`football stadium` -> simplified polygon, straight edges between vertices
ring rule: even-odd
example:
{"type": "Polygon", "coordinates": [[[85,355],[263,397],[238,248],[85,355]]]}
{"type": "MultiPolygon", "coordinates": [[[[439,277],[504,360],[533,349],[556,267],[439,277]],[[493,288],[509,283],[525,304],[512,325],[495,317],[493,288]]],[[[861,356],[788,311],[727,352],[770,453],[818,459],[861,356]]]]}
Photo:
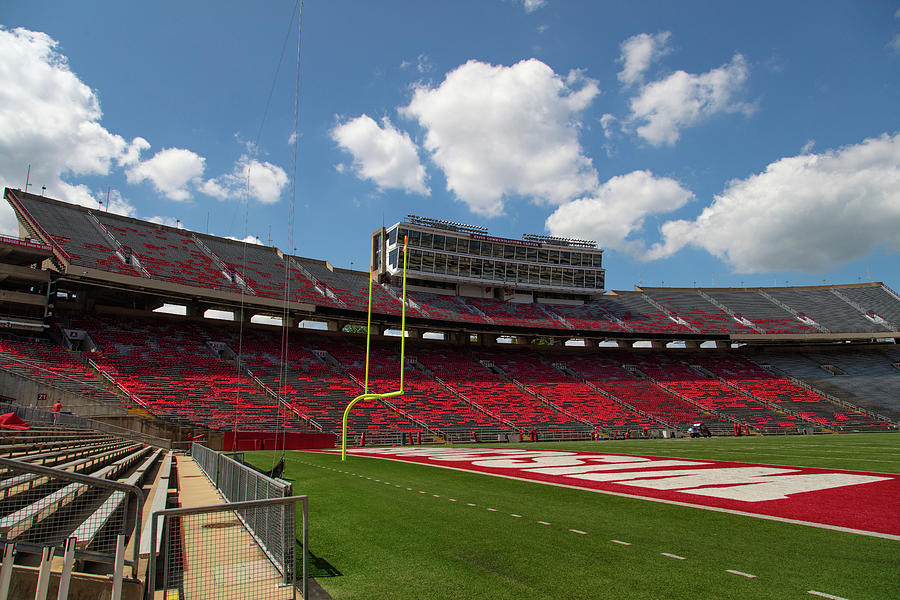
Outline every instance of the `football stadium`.
{"type": "Polygon", "coordinates": [[[19,237],[0,237],[0,393],[3,401],[0,595],[4,597],[251,598],[895,598],[900,587],[900,436],[900,295],[881,282],[788,287],[606,289],[603,250],[594,241],[528,234],[516,239],[493,236],[485,227],[413,215],[372,230],[370,271],[336,268],[326,260],[75,205],[9,187],[3,195],[19,222],[19,237]]]}

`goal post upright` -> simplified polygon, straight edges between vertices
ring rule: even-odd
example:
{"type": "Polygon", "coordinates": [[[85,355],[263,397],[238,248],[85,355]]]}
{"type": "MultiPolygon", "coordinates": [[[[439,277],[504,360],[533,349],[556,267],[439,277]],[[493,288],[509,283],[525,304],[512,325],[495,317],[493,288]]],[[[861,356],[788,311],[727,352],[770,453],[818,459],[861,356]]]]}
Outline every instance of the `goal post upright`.
{"type": "Polygon", "coordinates": [[[346,460],[347,437],[347,422],[350,411],[355,404],[362,400],[373,399],[377,400],[404,395],[405,347],[406,331],[405,326],[406,292],[406,275],[408,256],[407,250],[408,236],[405,235],[403,249],[402,295],[401,308],[401,331],[400,374],[400,389],[392,392],[382,393],[369,393],[368,377],[369,369],[372,308],[372,268],[370,264],[366,347],[364,393],[356,397],[348,404],[343,414],[342,420],[341,457],[342,461],[346,460]]]}

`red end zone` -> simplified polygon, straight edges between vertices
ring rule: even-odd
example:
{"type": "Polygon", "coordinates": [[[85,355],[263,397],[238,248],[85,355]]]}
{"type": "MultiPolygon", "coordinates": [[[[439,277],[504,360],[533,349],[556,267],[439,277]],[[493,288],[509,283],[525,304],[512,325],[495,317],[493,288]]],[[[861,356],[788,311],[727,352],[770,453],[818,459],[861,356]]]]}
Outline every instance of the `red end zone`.
{"type": "Polygon", "coordinates": [[[645,456],[560,451],[484,448],[417,448],[351,449],[353,455],[403,461],[626,496],[843,530],[900,540],[900,476],[891,474],[645,456]]]}

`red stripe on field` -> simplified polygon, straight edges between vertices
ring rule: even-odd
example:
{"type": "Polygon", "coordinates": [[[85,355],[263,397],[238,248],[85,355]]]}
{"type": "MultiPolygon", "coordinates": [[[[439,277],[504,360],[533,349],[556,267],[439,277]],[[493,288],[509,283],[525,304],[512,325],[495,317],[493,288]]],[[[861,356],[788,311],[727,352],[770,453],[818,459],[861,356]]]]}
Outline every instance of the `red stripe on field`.
{"type": "Polygon", "coordinates": [[[807,524],[855,530],[894,537],[900,535],[900,476],[892,474],[704,460],[580,452],[487,448],[422,448],[357,449],[348,451],[353,455],[403,461],[607,493],[611,493],[801,522],[807,524]]]}

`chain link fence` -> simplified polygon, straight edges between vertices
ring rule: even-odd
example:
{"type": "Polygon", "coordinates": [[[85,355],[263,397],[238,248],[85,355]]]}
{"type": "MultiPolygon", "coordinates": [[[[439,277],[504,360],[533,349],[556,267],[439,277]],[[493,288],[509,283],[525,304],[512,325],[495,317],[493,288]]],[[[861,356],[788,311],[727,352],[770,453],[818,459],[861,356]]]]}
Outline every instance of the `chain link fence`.
{"type": "Polygon", "coordinates": [[[139,451],[116,450],[97,458],[101,466],[91,476],[0,457],[0,543],[5,547],[15,543],[16,564],[36,566],[40,561],[44,548],[51,548],[54,553],[63,555],[69,538],[75,538],[75,557],[87,572],[104,574],[113,573],[121,538],[131,538],[134,550],[132,559],[123,561],[130,567],[133,578],[138,576],[138,552],[141,516],[144,500],[135,473],[125,482],[110,480],[138,465],[138,470],[147,468],[155,450],[149,447],[139,451]]]}
{"type": "MultiPolygon", "coordinates": [[[[266,500],[281,500],[292,495],[292,483],[283,480],[267,476],[225,454],[218,453],[200,444],[194,443],[191,450],[192,458],[229,503],[245,503],[266,500]]],[[[296,511],[294,506],[274,503],[261,509],[251,508],[234,512],[236,517],[254,540],[263,554],[282,574],[286,581],[294,577],[296,538],[296,511]]],[[[304,564],[308,561],[305,541],[302,546],[304,564]]],[[[307,530],[304,499],[304,516],[303,531],[307,530]]],[[[306,580],[304,569],[304,585],[306,580]]]]}
{"type": "MultiPolygon", "coordinates": [[[[286,573],[275,569],[269,557],[242,525],[251,513],[295,514],[297,502],[301,503],[303,519],[302,543],[305,549],[308,538],[308,505],[306,496],[290,496],[282,498],[199,507],[172,509],[155,512],[152,517],[151,534],[155,539],[157,527],[162,529],[164,542],[157,561],[157,549],[151,554],[148,578],[148,597],[153,598],[161,591],[164,598],[189,598],[193,600],[266,599],[295,599],[297,595],[297,570],[292,561],[286,573]]],[[[302,574],[301,597],[308,598],[307,571],[307,555],[304,551],[300,570],[302,574]]]]}

